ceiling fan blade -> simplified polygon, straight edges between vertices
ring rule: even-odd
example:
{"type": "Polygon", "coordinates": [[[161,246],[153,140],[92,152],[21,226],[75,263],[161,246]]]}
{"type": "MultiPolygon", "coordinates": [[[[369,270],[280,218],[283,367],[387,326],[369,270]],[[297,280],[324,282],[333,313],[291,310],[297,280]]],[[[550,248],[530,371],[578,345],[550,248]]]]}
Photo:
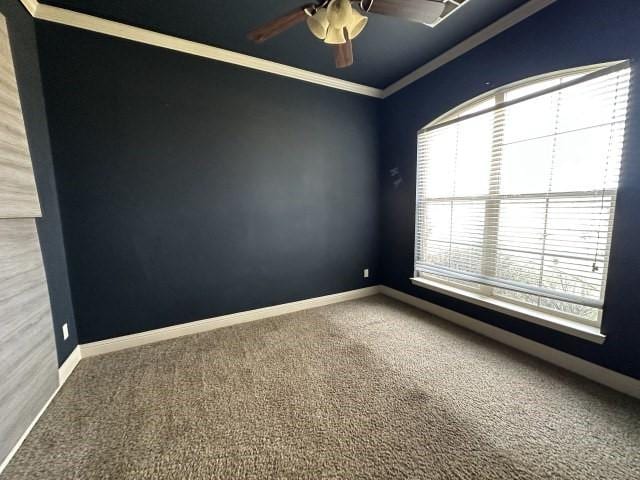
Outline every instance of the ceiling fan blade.
{"type": "Polygon", "coordinates": [[[426,24],[430,24],[439,18],[445,9],[445,3],[435,0],[362,0],[361,7],[364,11],[384,15],[398,17],[411,21],[426,24]]]}
{"type": "Polygon", "coordinates": [[[309,6],[304,6],[289,13],[275,19],[252,31],[248,34],[248,38],[256,43],[261,43],[273,37],[302,22],[307,18],[307,14],[305,10],[309,6]]]}
{"type": "Polygon", "coordinates": [[[351,66],[353,63],[353,49],[352,42],[348,35],[347,29],[345,27],[345,35],[347,39],[345,43],[336,45],[334,53],[335,63],[337,68],[345,68],[351,66]]]}

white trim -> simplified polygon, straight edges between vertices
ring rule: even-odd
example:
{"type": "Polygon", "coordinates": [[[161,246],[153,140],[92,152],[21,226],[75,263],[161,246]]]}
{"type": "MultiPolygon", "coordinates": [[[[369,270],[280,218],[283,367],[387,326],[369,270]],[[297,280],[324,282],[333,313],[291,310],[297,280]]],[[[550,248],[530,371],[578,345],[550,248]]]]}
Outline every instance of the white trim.
{"type": "Polygon", "coordinates": [[[385,88],[382,93],[382,98],[386,98],[390,96],[446,64],[452,61],[480,45],[555,2],[557,0],[531,0],[487,27],[472,35],[463,41],[439,56],[433,59],[421,67],[385,88]]]}
{"type": "Polygon", "coordinates": [[[599,344],[604,343],[606,336],[601,333],[599,328],[589,325],[540,311],[520,305],[515,304],[495,298],[447,285],[424,278],[411,278],[411,284],[434,291],[523,320],[590,341],[599,344]]]}
{"type": "Polygon", "coordinates": [[[29,425],[8,454],[0,464],[0,475],[3,471],[5,469],[39,420],[58,393],[72,372],[78,364],[81,358],[80,350],[80,346],[77,346],[64,363],[59,367],[58,371],[59,385],[46,402],[29,425]]]}
{"type": "Polygon", "coordinates": [[[382,90],[329,76],[312,72],[282,64],[169,35],[164,34],[118,22],[112,21],[66,9],[38,3],[33,0],[21,0],[25,6],[35,18],[107,35],[223,62],[291,78],[344,91],[378,98],[382,97],[382,90]],[[37,6],[33,11],[27,4],[37,6]]]}
{"type": "Polygon", "coordinates": [[[85,14],[62,8],[40,3],[35,0],[20,0],[31,15],[35,18],[146,44],[270,73],[340,90],[377,98],[386,98],[492,38],[551,4],[557,0],[532,0],[466,39],[441,55],[433,59],[421,67],[383,89],[376,88],[301,69],[197,42],[85,14]]]}
{"type": "Polygon", "coordinates": [[[59,384],[63,385],[69,377],[73,371],[79,363],[81,359],[81,348],[79,344],[72,352],[65,361],[58,369],[59,377],[59,384]]]}
{"type": "Polygon", "coordinates": [[[308,309],[366,297],[379,293],[379,286],[375,286],[324,296],[278,305],[225,315],[187,323],[104,340],[81,345],[81,356],[85,358],[184,336],[208,331],[229,326],[277,316],[308,309]]]}
{"type": "Polygon", "coordinates": [[[20,0],[23,5],[32,16],[34,16],[39,4],[37,0],[20,0]]]}
{"type": "Polygon", "coordinates": [[[413,306],[468,329],[565,369],[596,382],[636,398],[640,399],[640,380],[625,375],[603,367],[566,353],[520,336],[459,313],[385,286],[381,286],[379,291],[383,294],[413,306]]]}

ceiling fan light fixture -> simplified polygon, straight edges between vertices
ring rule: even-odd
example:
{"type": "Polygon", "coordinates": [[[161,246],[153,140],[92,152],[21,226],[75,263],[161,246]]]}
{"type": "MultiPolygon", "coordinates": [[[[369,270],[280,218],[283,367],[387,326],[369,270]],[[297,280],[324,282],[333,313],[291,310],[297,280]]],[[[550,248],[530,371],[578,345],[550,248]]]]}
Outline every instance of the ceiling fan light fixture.
{"type": "Polygon", "coordinates": [[[350,24],[353,13],[353,9],[350,0],[331,0],[327,8],[328,21],[332,28],[336,28],[341,29],[348,26],[350,24]]]}
{"type": "Polygon", "coordinates": [[[343,28],[337,28],[330,26],[327,32],[326,38],[324,40],[325,43],[334,45],[343,44],[347,42],[347,38],[345,36],[343,28]]]}
{"type": "Polygon", "coordinates": [[[347,28],[349,34],[349,38],[352,39],[356,38],[363,30],[367,24],[368,18],[360,13],[354,9],[352,13],[351,20],[347,28]]]}
{"type": "Polygon", "coordinates": [[[409,21],[426,24],[432,27],[450,13],[452,4],[461,5],[469,0],[314,0],[315,3],[309,3],[276,18],[249,32],[248,38],[258,44],[278,35],[305,21],[309,29],[316,38],[334,46],[334,59],[337,68],[344,68],[353,64],[353,47],[352,40],[359,36],[368,23],[368,13],[394,17],[409,21]]]}
{"type": "Polygon", "coordinates": [[[314,14],[307,19],[307,25],[312,34],[319,39],[323,40],[326,38],[329,27],[329,22],[326,9],[322,8],[317,10],[314,14]]]}

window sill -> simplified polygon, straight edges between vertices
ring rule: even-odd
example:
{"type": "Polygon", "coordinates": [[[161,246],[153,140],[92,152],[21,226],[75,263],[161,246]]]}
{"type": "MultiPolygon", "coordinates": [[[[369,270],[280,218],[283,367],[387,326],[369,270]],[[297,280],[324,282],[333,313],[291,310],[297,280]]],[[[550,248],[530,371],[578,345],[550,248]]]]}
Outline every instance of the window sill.
{"type": "Polygon", "coordinates": [[[411,282],[415,285],[465,301],[523,320],[590,341],[599,344],[603,344],[606,338],[598,328],[517,305],[511,304],[505,301],[446,285],[423,278],[411,278],[411,282]]]}

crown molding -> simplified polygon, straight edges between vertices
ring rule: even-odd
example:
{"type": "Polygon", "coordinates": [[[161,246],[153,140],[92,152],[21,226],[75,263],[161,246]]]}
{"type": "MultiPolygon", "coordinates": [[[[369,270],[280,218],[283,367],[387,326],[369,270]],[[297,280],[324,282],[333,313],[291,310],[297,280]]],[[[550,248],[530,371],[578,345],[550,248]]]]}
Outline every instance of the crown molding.
{"type": "Polygon", "coordinates": [[[425,64],[399,80],[390,85],[383,90],[382,98],[386,98],[390,96],[466,53],[550,5],[557,0],[531,0],[485,28],[474,34],[444,53],[425,64]]]}
{"type": "Polygon", "coordinates": [[[35,13],[37,9],[39,4],[37,0],[20,0],[23,5],[30,14],[35,17],[35,13]]]}
{"type": "Polygon", "coordinates": [[[66,9],[39,3],[35,0],[20,0],[34,18],[137,42],[193,55],[287,77],[335,89],[377,98],[381,98],[383,90],[352,82],[239,53],[173,36],[168,35],[137,27],[66,9]]]}
{"type": "Polygon", "coordinates": [[[216,47],[98,17],[40,3],[36,0],[19,0],[34,18],[154,46],[244,67],[352,93],[383,99],[388,97],[506,30],[555,2],[557,0],[531,0],[487,27],[471,36],[444,53],[384,89],[380,89],[313,72],[216,47]]]}

